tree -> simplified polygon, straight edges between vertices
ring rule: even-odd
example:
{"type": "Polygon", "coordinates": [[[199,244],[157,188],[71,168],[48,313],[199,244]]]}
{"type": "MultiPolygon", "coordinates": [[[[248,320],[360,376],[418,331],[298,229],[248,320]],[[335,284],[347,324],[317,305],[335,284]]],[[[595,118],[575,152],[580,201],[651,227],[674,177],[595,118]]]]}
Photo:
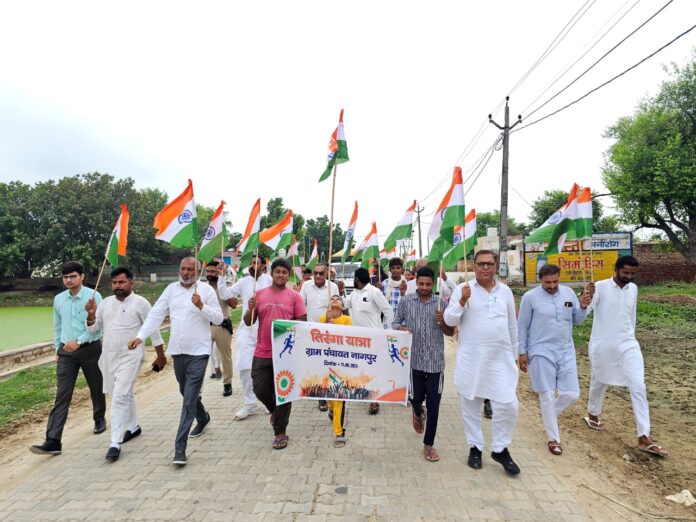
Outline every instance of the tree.
{"type": "Polygon", "coordinates": [[[659,93],[654,97],[643,100],[633,116],[620,118],[604,135],[615,140],[606,153],[603,174],[604,183],[611,192],[618,208],[622,213],[622,220],[639,228],[650,228],[662,231],[685,258],[691,263],[696,264],[696,52],[690,63],[682,69],[673,64],[670,72],[672,80],[664,82],[659,93]]]}
{"type": "Polygon", "coordinates": [[[29,277],[32,267],[32,257],[34,253],[34,243],[32,239],[36,231],[41,229],[36,227],[34,219],[29,209],[31,193],[31,187],[21,182],[17,181],[8,184],[0,183],[0,276],[9,275],[19,277],[29,277]]]}
{"type": "MultiPolygon", "coordinates": [[[[562,190],[546,190],[544,195],[536,199],[532,205],[532,210],[529,216],[530,221],[529,226],[529,232],[539,227],[555,212],[567,202],[569,193],[562,190]]],[[[593,198],[592,202],[593,216],[593,232],[614,232],[618,230],[618,218],[615,216],[608,216],[604,217],[604,211],[603,206],[598,198],[593,198]]],[[[598,194],[594,191],[593,196],[598,194]]]]}
{"type": "MultiPolygon", "coordinates": [[[[500,227],[500,213],[497,209],[491,212],[483,212],[477,213],[476,219],[477,225],[476,237],[483,237],[487,235],[487,229],[491,227],[496,228],[499,233],[500,227]]],[[[510,236],[521,235],[525,233],[527,229],[524,224],[516,222],[513,217],[508,217],[508,233],[510,236]]]]}
{"type": "MultiPolygon", "coordinates": [[[[330,254],[328,253],[329,239],[329,217],[325,215],[314,219],[308,219],[306,223],[306,231],[308,250],[305,254],[305,259],[309,258],[314,238],[318,243],[318,249],[321,260],[323,254],[324,260],[329,261],[330,254]]],[[[339,224],[334,223],[333,234],[333,248],[334,252],[340,250],[344,242],[345,234],[339,224]]]]}

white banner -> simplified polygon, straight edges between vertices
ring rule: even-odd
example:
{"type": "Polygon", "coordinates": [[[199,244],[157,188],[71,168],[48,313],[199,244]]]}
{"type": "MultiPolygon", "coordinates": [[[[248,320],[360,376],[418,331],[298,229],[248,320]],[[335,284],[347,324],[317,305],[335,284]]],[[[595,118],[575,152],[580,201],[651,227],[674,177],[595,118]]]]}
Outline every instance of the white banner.
{"type": "Polygon", "coordinates": [[[333,399],[362,402],[381,402],[406,404],[410,379],[411,334],[405,331],[387,330],[330,324],[277,320],[273,324],[273,360],[277,405],[300,399],[333,399]]]}

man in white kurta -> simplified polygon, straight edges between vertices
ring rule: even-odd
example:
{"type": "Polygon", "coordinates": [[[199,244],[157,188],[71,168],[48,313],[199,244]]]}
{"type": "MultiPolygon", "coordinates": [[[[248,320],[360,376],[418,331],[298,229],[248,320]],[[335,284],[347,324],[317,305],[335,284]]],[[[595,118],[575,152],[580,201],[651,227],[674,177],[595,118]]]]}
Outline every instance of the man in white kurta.
{"type": "Polygon", "coordinates": [[[650,422],[646,388],[644,380],[644,364],[640,347],[635,335],[637,300],[637,286],[632,282],[639,265],[638,260],[631,256],[621,256],[616,260],[614,277],[597,282],[591,306],[594,315],[592,331],[588,348],[591,365],[591,377],[588,407],[588,417],[584,420],[590,428],[603,432],[604,426],[599,419],[607,386],[612,385],[628,387],[636,423],[638,439],[638,448],[660,456],[666,456],[664,449],[653,443],[650,437],[650,422]]]}
{"type": "MultiPolygon", "coordinates": [[[[103,392],[111,395],[111,443],[106,455],[107,460],[114,461],[119,458],[122,444],[141,434],[133,390],[144,360],[144,346],[141,345],[131,351],[128,347],[128,341],[135,337],[150,311],[151,307],[146,299],[132,292],[133,275],[128,268],[120,267],[111,272],[111,282],[114,295],[106,298],[97,305],[91,298],[86,307],[88,314],[86,320],[88,333],[103,332],[102,352],[98,364],[103,376],[103,392]]],[[[158,330],[152,334],[151,339],[157,353],[156,363],[161,370],[166,363],[163,350],[163,340],[158,330]]]]}
{"type": "Polygon", "coordinates": [[[580,301],[571,288],[559,284],[560,278],[560,269],[557,265],[546,264],[539,271],[539,286],[525,293],[521,300],[518,318],[519,342],[519,367],[524,372],[529,371],[532,389],[539,395],[542,416],[547,436],[549,451],[555,455],[562,455],[558,422],[558,416],[579,398],[579,388],[575,348],[572,335],[572,324],[580,324],[585,320],[591,299],[589,289],[584,290],[580,301]]]}
{"type": "Polygon", "coordinates": [[[481,425],[481,407],[485,398],[490,399],[494,413],[491,426],[492,436],[492,458],[501,464],[508,474],[515,475],[521,472],[510,456],[508,448],[511,443],[517,417],[518,407],[516,392],[518,377],[516,358],[518,347],[518,337],[514,298],[510,289],[496,281],[497,257],[492,251],[482,250],[476,253],[474,264],[475,279],[457,286],[444,315],[445,323],[450,326],[458,326],[460,342],[456,360],[454,383],[460,397],[465,432],[470,449],[468,466],[480,470],[482,463],[481,455],[485,445],[481,425]]]}
{"type": "MultiPolygon", "coordinates": [[[[242,319],[236,333],[236,348],[235,365],[239,373],[244,397],[244,406],[235,415],[235,420],[242,420],[250,415],[264,411],[253,391],[253,385],[251,377],[251,369],[257,340],[258,326],[258,320],[251,326],[247,326],[242,319]]],[[[237,306],[240,298],[242,302],[242,318],[247,309],[249,300],[254,294],[254,288],[258,291],[272,285],[272,279],[266,272],[265,258],[253,256],[250,262],[249,269],[249,275],[240,279],[230,287],[226,286],[222,278],[218,279],[217,287],[220,298],[224,300],[233,299],[233,309],[237,306]]]]}

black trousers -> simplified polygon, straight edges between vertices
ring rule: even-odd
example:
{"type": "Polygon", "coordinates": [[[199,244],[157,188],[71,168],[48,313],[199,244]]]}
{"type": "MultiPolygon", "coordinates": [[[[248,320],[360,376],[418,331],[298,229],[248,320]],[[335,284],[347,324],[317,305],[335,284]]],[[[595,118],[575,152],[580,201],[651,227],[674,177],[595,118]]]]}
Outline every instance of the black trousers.
{"type": "Polygon", "coordinates": [[[81,345],[75,352],[66,352],[62,348],[57,351],[58,359],[56,370],[56,381],[57,388],[55,402],[48,419],[46,434],[46,439],[61,441],[64,427],[67,420],[75,385],[79,372],[81,368],[89,387],[93,408],[93,418],[95,422],[105,417],[106,403],[103,388],[103,378],[98,363],[102,350],[101,341],[96,341],[81,345]]]}
{"type": "Polygon", "coordinates": [[[289,422],[291,407],[291,402],[276,406],[275,382],[273,370],[273,363],[271,358],[261,358],[254,356],[252,364],[251,375],[253,383],[253,391],[256,396],[272,414],[274,433],[277,435],[286,433],[286,429],[289,422]]]}
{"type": "Polygon", "coordinates": [[[183,399],[180,420],[175,443],[175,452],[185,452],[192,424],[194,419],[199,423],[204,424],[207,420],[207,413],[202,403],[200,394],[209,358],[209,355],[196,355],[181,354],[172,356],[175,375],[179,385],[179,389],[183,399]]]}
{"type": "Polygon", "coordinates": [[[423,401],[425,400],[427,411],[427,416],[423,444],[432,446],[434,443],[437,427],[441,397],[441,391],[440,387],[442,372],[430,373],[413,369],[412,372],[412,383],[413,395],[411,400],[414,413],[419,416],[423,414],[423,401]]]}

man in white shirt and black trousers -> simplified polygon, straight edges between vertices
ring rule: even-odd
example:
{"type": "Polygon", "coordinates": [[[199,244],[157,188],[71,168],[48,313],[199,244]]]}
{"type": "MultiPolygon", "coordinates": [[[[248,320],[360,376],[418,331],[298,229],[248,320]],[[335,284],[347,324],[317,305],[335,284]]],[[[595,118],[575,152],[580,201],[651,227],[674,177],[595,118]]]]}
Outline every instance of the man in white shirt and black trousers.
{"type": "Polygon", "coordinates": [[[175,373],[183,399],[180,421],[175,444],[175,455],[172,463],[181,466],[187,464],[186,451],[188,438],[201,436],[210,419],[200,399],[200,392],[211,351],[210,324],[221,325],[223,316],[215,290],[209,284],[199,284],[196,277],[198,260],[188,256],[181,261],[179,269],[179,281],[168,286],[153,307],[139,331],[135,339],[129,342],[129,348],[134,349],[157,330],[168,315],[170,319],[170,337],[166,352],[172,356],[175,373]],[[198,420],[195,428],[189,432],[194,419],[198,420]]]}

